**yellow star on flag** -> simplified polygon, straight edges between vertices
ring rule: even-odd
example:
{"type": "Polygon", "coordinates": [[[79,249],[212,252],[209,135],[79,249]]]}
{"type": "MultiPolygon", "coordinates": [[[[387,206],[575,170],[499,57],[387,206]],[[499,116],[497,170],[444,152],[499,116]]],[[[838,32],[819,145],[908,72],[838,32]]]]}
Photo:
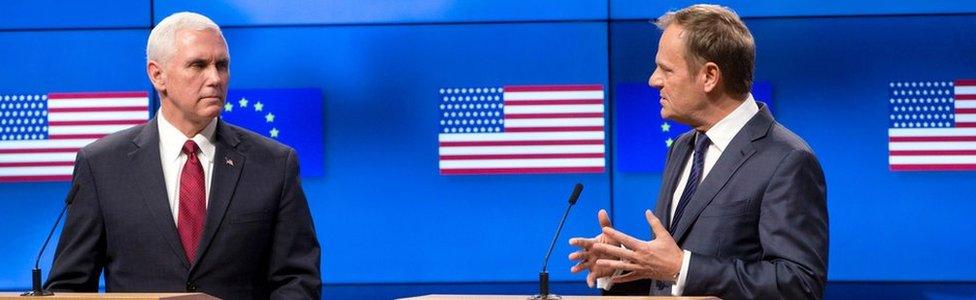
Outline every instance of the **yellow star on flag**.
{"type": "Polygon", "coordinates": [[[270,112],[265,116],[266,122],[271,123],[269,122],[274,122],[274,120],[275,116],[271,113],[270,112]]]}
{"type": "Polygon", "coordinates": [[[255,103],[254,106],[255,111],[262,111],[264,105],[259,101],[255,103]]]}
{"type": "Polygon", "coordinates": [[[246,98],[241,98],[239,101],[239,105],[242,107],[247,107],[248,101],[246,98]]]}
{"type": "Polygon", "coordinates": [[[233,107],[233,105],[229,103],[226,103],[224,107],[225,111],[229,111],[228,112],[232,111],[233,107]]]}
{"type": "Polygon", "coordinates": [[[272,138],[277,138],[279,133],[279,132],[276,128],[272,128],[269,133],[272,138]]]}

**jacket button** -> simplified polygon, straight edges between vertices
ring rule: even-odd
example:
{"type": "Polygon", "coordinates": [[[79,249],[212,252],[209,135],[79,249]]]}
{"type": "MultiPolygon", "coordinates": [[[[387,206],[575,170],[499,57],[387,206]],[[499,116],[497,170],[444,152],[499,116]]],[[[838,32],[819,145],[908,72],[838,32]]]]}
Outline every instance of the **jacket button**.
{"type": "Polygon", "coordinates": [[[198,288],[194,283],[190,282],[188,282],[186,286],[186,290],[189,292],[195,292],[199,289],[198,288]]]}

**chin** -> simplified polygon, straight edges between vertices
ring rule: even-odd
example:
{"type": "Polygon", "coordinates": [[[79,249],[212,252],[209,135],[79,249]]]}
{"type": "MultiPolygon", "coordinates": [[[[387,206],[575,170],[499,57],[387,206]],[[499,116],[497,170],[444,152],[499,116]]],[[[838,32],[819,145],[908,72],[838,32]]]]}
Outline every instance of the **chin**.
{"type": "Polygon", "coordinates": [[[660,112],[660,115],[662,119],[672,119],[670,118],[674,115],[671,112],[666,110],[667,109],[662,108],[660,112]]]}
{"type": "Polygon", "coordinates": [[[209,107],[214,106],[218,107],[222,107],[223,106],[225,101],[223,99],[217,98],[205,98],[204,101],[205,105],[209,107]]]}
{"type": "Polygon", "coordinates": [[[199,115],[203,117],[209,118],[213,118],[218,117],[223,110],[223,106],[221,105],[217,105],[219,106],[209,106],[202,110],[199,115]]]}

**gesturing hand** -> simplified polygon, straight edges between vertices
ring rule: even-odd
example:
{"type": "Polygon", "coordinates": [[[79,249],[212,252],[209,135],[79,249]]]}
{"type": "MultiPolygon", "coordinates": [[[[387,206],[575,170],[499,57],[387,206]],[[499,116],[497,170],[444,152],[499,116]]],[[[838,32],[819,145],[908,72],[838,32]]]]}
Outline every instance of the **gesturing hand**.
{"type": "Polygon", "coordinates": [[[669,233],[651,211],[647,210],[645,216],[654,235],[654,239],[650,241],[643,241],[620,232],[611,227],[604,227],[601,235],[611,240],[620,242],[624,247],[607,243],[598,243],[589,248],[589,256],[594,257],[599,257],[595,263],[594,269],[604,270],[609,269],[630,271],[621,275],[613,277],[613,283],[626,282],[642,279],[652,279],[666,281],[673,281],[681,268],[683,253],[669,233]]]}
{"type": "MultiPolygon", "coordinates": [[[[615,271],[611,268],[598,266],[595,264],[597,260],[606,260],[612,258],[608,256],[601,256],[590,251],[594,246],[600,244],[612,247],[619,247],[620,243],[610,238],[604,232],[592,238],[571,238],[569,241],[571,245],[581,248],[579,251],[574,252],[569,255],[569,259],[575,261],[579,261],[576,265],[571,268],[571,272],[576,273],[585,270],[589,271],[586,280],[589,287],[593,288],[596,280],[598,278],[611,276],[615,271]]],[[[612,228],[612,224],[606,211],[601,209],[598,213],[598,221],[601,229],[612,228]]]]}

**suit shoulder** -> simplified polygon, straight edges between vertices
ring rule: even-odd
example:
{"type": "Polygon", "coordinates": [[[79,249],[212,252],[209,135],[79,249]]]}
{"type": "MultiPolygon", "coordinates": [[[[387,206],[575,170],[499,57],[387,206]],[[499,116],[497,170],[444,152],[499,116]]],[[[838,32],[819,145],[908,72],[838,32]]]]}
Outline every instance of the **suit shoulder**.
{"type": "Polygon", "coordinates": [[[124,152],[132,144],[135,137],[141,133],[149,124],[142,124],[107,135],[83,147],[80,151],[89,157],[96,157],[108,155],[113,155],[120,152],[124,152]]]}
{"type": "Polygon", "coordinates": [[[776,149],[785,153],[798,152],[811,156],[814,156],[814,152],[808,143],[801,137],[778,122],[775,122],[771,127],[768,135],[770,148],[776,149]]]}

